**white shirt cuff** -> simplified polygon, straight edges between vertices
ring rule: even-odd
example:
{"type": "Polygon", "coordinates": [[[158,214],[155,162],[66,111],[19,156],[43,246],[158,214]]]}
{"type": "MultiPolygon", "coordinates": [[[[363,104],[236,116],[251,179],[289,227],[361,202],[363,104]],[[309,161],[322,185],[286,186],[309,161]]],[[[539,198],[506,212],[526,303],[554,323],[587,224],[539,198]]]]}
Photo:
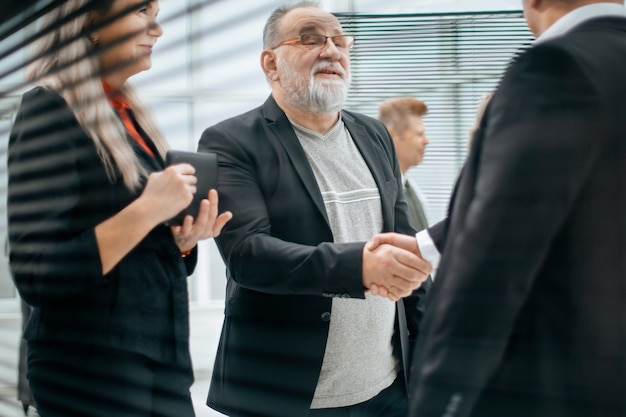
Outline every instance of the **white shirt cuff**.
{"type": "Polygon", "coordinates": [[[417,243],[423,258],[425,260],[430,263],[433,268],[433,273],[431,274],[434,278],[435,273],[439,265],[441,255],[436,247],[436,246],[428,232],[426,228],[416,234],[417,243]]]}

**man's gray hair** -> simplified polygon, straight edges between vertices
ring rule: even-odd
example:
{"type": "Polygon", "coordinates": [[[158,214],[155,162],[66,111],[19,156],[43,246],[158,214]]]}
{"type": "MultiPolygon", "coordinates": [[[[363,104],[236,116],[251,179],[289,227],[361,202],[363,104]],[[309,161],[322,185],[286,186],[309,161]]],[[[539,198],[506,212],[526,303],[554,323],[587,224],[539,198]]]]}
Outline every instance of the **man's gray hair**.
{"type": "Polygon", "coordinates": [[[282,6],[274,10],[266,22],[263,33],[263,49],[270,49],[276,47],[280,42],[280,26],[281,20],[286,14],[295,9],[307,7],[312,7],[319,8],[319,1],[301,1],[294,4],[282,6]]]}

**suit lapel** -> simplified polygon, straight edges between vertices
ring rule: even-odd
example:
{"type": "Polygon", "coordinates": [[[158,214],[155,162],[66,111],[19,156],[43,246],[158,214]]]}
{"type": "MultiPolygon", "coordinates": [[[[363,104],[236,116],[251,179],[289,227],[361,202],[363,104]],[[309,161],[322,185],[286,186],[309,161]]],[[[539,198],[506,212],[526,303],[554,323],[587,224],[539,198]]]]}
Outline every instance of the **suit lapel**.
{"type": "MultiPolygon", "coordinates": [[[[306,155],[288,119],[285,114],[276,103],[271,95],[263,105],[263,114],[268,123],[269,128],[274,135],[276,140],[282,145],[312,200],[324,218],[329,229],[330,225],[322,196],[306,155]]],[[[364,126],[356,122],[354,118],[346,112],[342,112],[343,121],[370,171],[376,183],[379,190],[383,215],[383,225],[392,225],[393,206],[387,194],[386,184],[379,156],[385,154],[384,149],[376,149],[377,142],[371,138],[364,126]]]]}
{"type": "Polygon", "coordinates": [[[270,96],[263,105],[263,110],[264,116],[268,123],[269,128],[274,135],[276,140],[282,145],[293,166],[303,183],[305,188],[330,229],[330,225],[323,199],[313,172],[311,168],[304,150],[301,145],[297,137],[289,120],[283,111],[279,108],[274,99],[270,96]]]}
{"type": "Polygon", "coordinates": [[[406,178],[404,185],[405,198],[409,209],[408,212],[409,216],[409,220],[414,229],[420,231],[428,227],[427,219],[426,219],[422,203],[419,198],[413,186],[410,181],[406,178]]]}

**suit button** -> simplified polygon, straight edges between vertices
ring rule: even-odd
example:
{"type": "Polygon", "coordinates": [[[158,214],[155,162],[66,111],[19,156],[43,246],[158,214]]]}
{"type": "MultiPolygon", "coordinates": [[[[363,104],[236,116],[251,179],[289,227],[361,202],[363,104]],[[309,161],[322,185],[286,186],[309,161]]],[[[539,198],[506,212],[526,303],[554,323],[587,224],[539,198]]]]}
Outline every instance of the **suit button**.
{"type": "Polygon", "coordinates": [[[331,313],[329,312],[323,312],[321,315],[321,320],[325,322],[326,322],[330,321],[331,315],[331,313]]]}

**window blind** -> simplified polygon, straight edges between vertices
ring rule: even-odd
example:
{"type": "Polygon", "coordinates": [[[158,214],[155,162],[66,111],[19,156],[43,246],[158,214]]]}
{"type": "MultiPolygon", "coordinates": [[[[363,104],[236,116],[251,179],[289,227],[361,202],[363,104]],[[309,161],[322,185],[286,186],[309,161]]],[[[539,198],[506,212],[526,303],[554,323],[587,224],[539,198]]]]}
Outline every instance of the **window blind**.
{"type": "Polygon", "coordinates": [[[511,59],[519,52],[531,44],[533,37],[527,28],[521,12],[491,12],[485,13],[400,14],[396,15],[336,14],[346,32],[355,35],[356,41],[351,53],[352,84],[346,108],[376,117],[379,103],[388,98],[399,96],[411,96],[424,101],[430,109],[424,119],[429,140],[424,160],[419,166],[410,169],[407,173],[419,186],[426,199],[426,207],[431,225],[444,217],[452,188],[466,157],[467,143],[479,100],[486,93],[493,91],[511,59]]]}

